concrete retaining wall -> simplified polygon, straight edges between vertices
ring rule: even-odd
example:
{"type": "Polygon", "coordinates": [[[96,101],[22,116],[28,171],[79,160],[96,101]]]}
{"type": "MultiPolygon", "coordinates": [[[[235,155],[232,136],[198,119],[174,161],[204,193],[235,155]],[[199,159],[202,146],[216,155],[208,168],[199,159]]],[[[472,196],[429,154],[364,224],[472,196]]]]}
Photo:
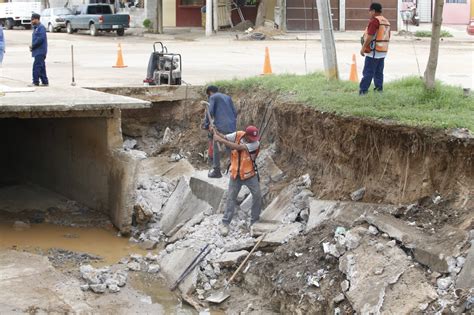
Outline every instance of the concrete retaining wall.
{"type": "Polygon", "coordinates": [[[134,176],[135,162],[134,158],[121,150],[122,142],[119,111],[115,111],[112,116],[100,117],[84,117],[29,119],[0,119],[0,131],[4,138],[0,160],[0,171],[3,175],[2,181],[31,182],[41,185],[82,203],[93,209],[109,214],[114,224],[123,231],[128,231],[131,219],[131,195],[134,176]]]}

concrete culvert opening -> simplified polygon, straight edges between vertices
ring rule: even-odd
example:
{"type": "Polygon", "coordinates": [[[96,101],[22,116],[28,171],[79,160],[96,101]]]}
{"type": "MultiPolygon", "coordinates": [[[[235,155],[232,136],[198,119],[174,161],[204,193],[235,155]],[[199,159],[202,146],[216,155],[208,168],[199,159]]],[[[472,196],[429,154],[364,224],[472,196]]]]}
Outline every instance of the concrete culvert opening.
{"type": "Polygon", "coordinates": [[[4,186],[9,189],[18,183],[31,183],[66,196],[106,215],[129,238],[127,242],[142,249],[140,254],[127,255],[108,270],[80,267],[82,289],[87,291],[112,293],[116,287],[94,282],[94,274],[116,277],[115,268],[127,271],[133,286],[151,297],[145,304],[161,303],[156,297],[171,296],[169,289],[188,268],[190,273],[177,285],[176,295],[197,310],[259,314],[338,313],[400,313],[399,297],[404,297],[403,313],[440,311],[448,305],[460,309],[466,306],[470,294],[459,295],[472,283],[468,268],[463,268],[473,256],[467,241],[472,227],[474,172],[472,156],[474,145],[472,138],[458,138],[440,131],[415,128],[325,113],[276,95],[235,90],[231,94],[238,110],[238,130],[249,124],[266,127],[262,149],[257,162],[261,177],[260,184],[264,200],[260,222],[249,228],[251,194],[246,188],[238,195],[236,212],[228,236],[222,236],[219,229],[227,197],[228,177],[213,180],[207,177],[207,133],[200,128],[205,109],[198,102],[204,98],[202,87],[104,88],[101,92],[142,99],[150,105],[102,111],[79,116],[6,117],[0,120],[0,132],[18,134],[18,140],[7,140],[6,153],[0,158],[5,176],[4,186]],[[230,287],[226,288],[227,281],[256,244],[260,237],[262,242],[230,287]],[[223,291],[232,295],[219,305],[209,301],[213,295],[223,291]],[[449,299],[447,305],[440,297],[449,299]]]}

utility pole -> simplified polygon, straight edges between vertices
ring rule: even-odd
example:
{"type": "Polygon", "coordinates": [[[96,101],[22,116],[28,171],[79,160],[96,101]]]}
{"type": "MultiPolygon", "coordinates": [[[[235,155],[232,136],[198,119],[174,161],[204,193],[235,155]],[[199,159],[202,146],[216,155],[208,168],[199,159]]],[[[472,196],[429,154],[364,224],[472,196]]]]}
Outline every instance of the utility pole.
{"type": "Polygon", "coordinates": [[[335,43],[330,5],[330,0],[316,0],[319,22],[321,38],[323,57],[324,66],[326,77],[329,79],[334,79],[338,80],[339,76],[337,64],[337,59],[335,43]]]}
{"type": "Polygon", "coordinates": [[[157,31],[159,34],[163,34],[163,0],[157,0],[157,31]]]}
{"type": "Polygon", "coordinates": [[[218,0],[213,0],[213,30],[216,34],[217,33],[219,28],[218,15],[218,0]]]}
{"type": "Polygon", "coordinates": [[[205,31],[206,37],[208,37],[212,35],[213,31],[213,22],[212,24],[213,18],[213,0],[206,0],[206,26],[205,31]]]}

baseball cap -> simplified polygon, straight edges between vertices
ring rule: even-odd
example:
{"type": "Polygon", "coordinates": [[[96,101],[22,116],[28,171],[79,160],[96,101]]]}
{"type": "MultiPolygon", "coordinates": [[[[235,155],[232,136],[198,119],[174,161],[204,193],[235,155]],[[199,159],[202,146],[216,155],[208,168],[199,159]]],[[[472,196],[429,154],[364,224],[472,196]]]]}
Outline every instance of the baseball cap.
{"type": "Polygon", "coordinates": [[[250,125],[248,126],[247,126],[245,130],[246,134],[246,135],[250,140],[254,142],[259,140],[259,131],[257,127],[250,125]]]}
{"type": "Polygon", "coordinates": [[[32,21],[34,19],[38,19],[39,21],[40,17],[40,14],[34,13],[33,13],[31,17],[32,21]]]}

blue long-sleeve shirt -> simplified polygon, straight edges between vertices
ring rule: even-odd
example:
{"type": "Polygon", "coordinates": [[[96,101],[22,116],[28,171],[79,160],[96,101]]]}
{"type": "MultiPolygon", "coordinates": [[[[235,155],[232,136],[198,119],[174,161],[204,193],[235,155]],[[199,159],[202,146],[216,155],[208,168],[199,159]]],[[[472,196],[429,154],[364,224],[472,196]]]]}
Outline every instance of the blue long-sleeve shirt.
{"type": "Polygon", "coordinates": [[[47,54],[47,50],[48,46],[47,41],[46,28],[41,24],[39,24],[35,26],[34,27],[32,35],[32,57],[34,57],[42,55],[46,56],[47,54]]]}
{"type": "MultiPolygon", "coordinates": [[[[214,120],[214,125],[220,132],[229,133],[236,131],[236,126],[237,112],[234,105],[231,97],[225,94],[221,93],[214,93],[209,98],[209,112],[211,116],[214,120]]],[[[204,126],[207,129],[209,126],[209,121],[206,115],[204,126]]]]}

